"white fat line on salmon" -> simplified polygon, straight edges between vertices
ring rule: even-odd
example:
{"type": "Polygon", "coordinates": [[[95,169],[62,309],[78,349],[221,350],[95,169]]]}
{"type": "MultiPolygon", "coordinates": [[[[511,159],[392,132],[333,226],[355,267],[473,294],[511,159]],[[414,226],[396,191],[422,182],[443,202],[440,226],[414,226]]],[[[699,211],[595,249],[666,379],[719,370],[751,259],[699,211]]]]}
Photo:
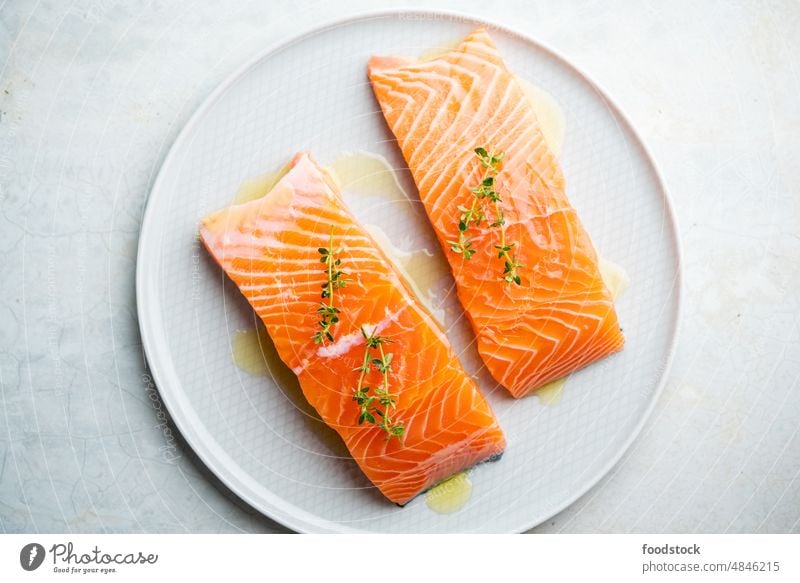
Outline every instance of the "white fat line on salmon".
{"type": "Polygon", "coordinates": [[[298,376],[305,370],[309,363],[309,359],[308,358],[304,358],[301,362],[300,366],[298,366],[292,367],[292,370],[296,376],[298,376]]]}
{"type": "Polygon", "coordinates": [[[283,300],[294,302],[300,300],[300,296],[297,295],[292,287],[285,287],[278,295],[278,297],[283,300]]]}
{"type": "MultiPolygon", "coordinates": [[[[336,358],[345,354],[355,347],[363,343],[364,339],[361,330],[362,329],[368,334],[380,334],[392,322],[397,323],[399,315],[409,307],[405,306],[398,311],[387,313],[386,317],[376,324],[367,323],[362,325],[360,329],[344,336],[340,336],[334,343],[319,346],[316,352],[317,356],[323,358],[336,358]]],[[[307,362],[304,361],[302,369],[304,369],[307,362]]]]}

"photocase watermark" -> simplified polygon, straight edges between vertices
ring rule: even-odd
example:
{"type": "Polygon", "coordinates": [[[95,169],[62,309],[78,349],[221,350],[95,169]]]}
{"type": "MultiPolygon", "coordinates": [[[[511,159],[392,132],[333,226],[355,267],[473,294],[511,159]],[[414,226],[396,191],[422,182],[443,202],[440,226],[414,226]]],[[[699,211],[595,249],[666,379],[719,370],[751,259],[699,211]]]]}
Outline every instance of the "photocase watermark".
{"type": "Polygon", "coordinates": [[[33,571],[40,567],[44,560],[46,555],[44,547],[38,543],[28,543],[20,550],[20,566],[26,571],[33,571]]]}
{"type": "Polygon", "coordinates": [[[201,256],[201,243],[197,239],[193,244],[192,250],[191,267],[191,298],[194,305],[199,301],[201,293],[201,256]]]}
{"type": "Polygon", "coordinates": [[[159,560],[159,554],[139,552],[105,552],[96,545],[88,551],[77,551],[71,542],[53,544],[47,552],[40,543],[30,543],[23,546],[20,552],[20,567],[26,571],[33,571],[42,566],[47,556],[51,558],[52,571],[56,573],[75,574],[108,574],[117,572],[117,567],[124,565],[153,565],[159,560]]]}
{"type": "Polygon", "coordinates": [[[22,120],[28,115],[26,105],[30,98],[30,89],[29,84],[22,80],[7,82],[0,90],[0,120],[3,130],[0,134],[0,196],[7,197],[11,176],[17,169],[17,161],[13,154],[18,151],[19,143],[18,137],[22,128],[22,120]]]}
{"type": "Polygon", "coordinates": [[[169,416],[164,406],[154,382],[150,374],[146,371],[142,373],[142,381],[145,386],[147,394],[156,413],[156,417],[159,422],[157,426],[161,431],[165,440],[165,444],[160,447],[159,450],[163,458],[169,463],[173,463],[181,457],[174,434],[169,423],[169,416]]]}

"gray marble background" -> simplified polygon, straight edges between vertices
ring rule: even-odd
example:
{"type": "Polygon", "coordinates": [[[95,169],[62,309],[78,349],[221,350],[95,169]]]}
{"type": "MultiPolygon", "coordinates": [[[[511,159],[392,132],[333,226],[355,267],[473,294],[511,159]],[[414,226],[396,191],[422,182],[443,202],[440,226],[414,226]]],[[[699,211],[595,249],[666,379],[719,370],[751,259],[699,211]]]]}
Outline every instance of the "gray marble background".
{"type": "MultiPolygon", "coordinates": [[[[219,2],[7,0],[0,5],[0,431],[0,528],[6,532],[269,532],[283,529],[244,505],[214,479],[167,422],[143,359],[135,309],[134,278],[138,232],[148,190],[166,152],[189,115],[222,79],[261,48],[325,20],[396,2],[334,2],[256,1],[225,4],[219,2]]],[[[633,119],[661,166],[676,207],[685,251],[686,302],[679,348],[665,390],[641,436],[611,473],[576,504],[535,530],[539,532],[800,532],[800,330],[800,173],[797,166],[800,140],[800,6],[795,2],[524,2],[461,0],[457,2],[411,2],[406,5],[455,8],[511,25],[553,46],[599,81],[633,119]]]]}

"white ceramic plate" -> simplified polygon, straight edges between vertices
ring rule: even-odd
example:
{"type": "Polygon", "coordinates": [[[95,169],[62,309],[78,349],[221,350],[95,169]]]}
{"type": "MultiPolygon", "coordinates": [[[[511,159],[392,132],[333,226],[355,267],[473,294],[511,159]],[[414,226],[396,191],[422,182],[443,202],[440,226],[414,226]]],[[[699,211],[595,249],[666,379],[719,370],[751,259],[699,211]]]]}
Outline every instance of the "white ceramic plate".
{"type": "MultiPolygon", "coordinates": [[[[299,531],[459,532],[520,532],[545,520],[578,499],[609,470],[635,438],[654,403],[670,360],[679,314],[679,246],[669,201],[651,158],[624,116],[591,81],[553,52],[515,32],[456,14],[413,12],[371,14],[326,26],[266,51],[219,87],[188,123],[168,155],[148,201],[141,234],[137,270],[137,305],[145,350],[165,404],[184,437],[211,470],[240,497],[273,519],[299,531]],[[289,375],[275,367],[271,377],[250,376],[233,364],[231,338],[234,331],[254,327],[254,312],[203,251],[197,237],[197,223],[207,213],[227,205],[243,181],[279,167],[298,150],[309,149],[321,163],[333,162],[343,151],[364,150],[384,156],[395,169],[411,200],[345,194],[360,219],[383,228],[392,240],[406,249],[432,247],[430,230],[419,211],[415,188],[376,104],[365,76],[370,54],[415,55],[458,40],[479,24],[487,26],[510,68],[553,94],[566,115],[566,142],[561,158],[571,199],[601,254],[625,267],[633,284],[617,305],[627,341],[625,351],[570,377],[560,403],[545,407],[536,396],[514,401],[487,382],[481,383],[507,434],[508,448],[501,461],[481,465],[470,472],[474,493],[461,511],[445,515],[432,511],[421,496],[402,509],[385,501],[367,481],[331,431],[317,419],[289,375]]],[[[468,369],[480,366],[469,345],[469,331],[458,311],[449,277],[438,279],[433,307],[446,311],[448,334],[468,369]]]]}

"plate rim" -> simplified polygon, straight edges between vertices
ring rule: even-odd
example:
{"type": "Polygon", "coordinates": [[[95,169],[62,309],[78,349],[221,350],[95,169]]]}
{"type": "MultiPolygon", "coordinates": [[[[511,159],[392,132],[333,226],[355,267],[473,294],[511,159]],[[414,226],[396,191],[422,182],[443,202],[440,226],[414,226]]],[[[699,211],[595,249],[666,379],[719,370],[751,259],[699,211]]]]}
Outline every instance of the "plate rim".
{"type": "Polygon", "coordinates": [[[280,498],[257,500],[246,489],[240,488],[236,477],[220,463],[220,456],[214,454],[212,447],[184,417],[174,414],[182,408],[169,391],[161,391],[162,382],[168,384],[162,374],[162,359],[157,348],[164,341],[157,338],[152,314],[145,313],[143,298],[148,297],[147,288],[154,283],[155,268],[161,261],[144,261],[149,243],[157,233],[151,233],[156,195],[163,187],[168,171],[198,124],[229,88],[264,59],[294,44],[336,27],[377,18],[405,17],[436,18],[486,26],[518,38],[549,54],[592,87],[630,133],[649,164],[662,195],[666,220],[674,242],[675,262],[675,277],[672,287],[675,306],[675,321],[662,371],[643,414],[623,443],[602,467],[560,504],[537,516],[522,519],[510,532],[519,533],[534,528],[571,506],[600,482],[617,464],[628,451],[650,417],[665,386],[675,355],[683,319],[684,286],[683,275],[683,252],[676,212],[662,173],[651,151],[625,112],[593,78],[552,47],[511,26],[500,24],[484,17],[455,10],[419,8],[395,8],[358,11],[349,15],[327,20],[270,44],[240,65],[219,83],[194,111],[179,132],[163,160],[147,197],[139,231],[135,276],[135,298],[138,324],[147,366],[163,403],[176,427],[197,457],[231,492],[257,511],[285,527],[300,533],[329,532],[374,533],[325,519],[312,520],[303,516],[310,513],[280,498]],[[295,508],[297,512],[288,512],[286,508],[295,508]]]}

